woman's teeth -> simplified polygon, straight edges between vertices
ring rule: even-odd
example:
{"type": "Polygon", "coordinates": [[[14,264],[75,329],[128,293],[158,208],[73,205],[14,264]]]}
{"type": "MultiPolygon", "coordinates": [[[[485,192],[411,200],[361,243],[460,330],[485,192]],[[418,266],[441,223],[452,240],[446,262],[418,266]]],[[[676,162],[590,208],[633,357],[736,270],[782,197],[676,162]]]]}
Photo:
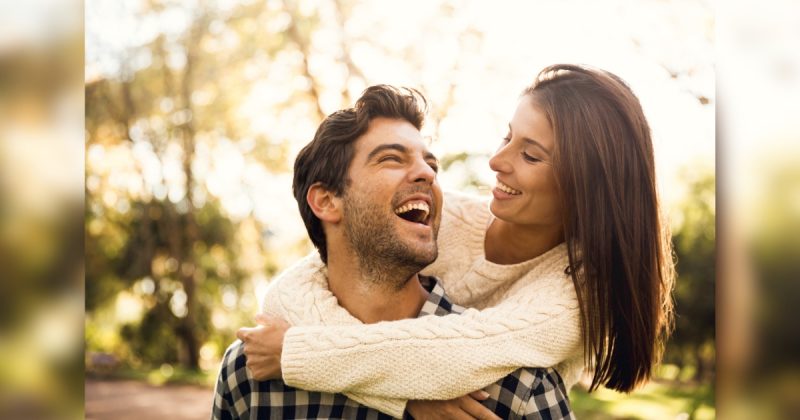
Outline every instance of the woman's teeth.
{"type": "Polygon", "coordinates": [[[516,190],[506,185],[499,181],[498,180],[496,187],[500,190],[508,194],[513,195],[517,195],[521,194],[521,191],[516,190]]]}

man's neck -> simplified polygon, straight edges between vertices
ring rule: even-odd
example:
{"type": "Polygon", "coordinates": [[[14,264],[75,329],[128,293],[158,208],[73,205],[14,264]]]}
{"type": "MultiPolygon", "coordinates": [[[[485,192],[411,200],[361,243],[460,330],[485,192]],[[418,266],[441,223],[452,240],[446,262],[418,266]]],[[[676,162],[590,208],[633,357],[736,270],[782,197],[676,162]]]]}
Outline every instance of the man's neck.
{"type": "Polygon", "coordinates": [[[341,306],[347,310],[355,317],[367,324],[382,321],[389,321],[417,317],[429,294],[421,284],[417,274],[413,274],[410,278],[389,279],[385,278],[379,280],[370,278],[362,270],[354,259],[334,258],[329,258],[328,265],[328,277],[329,287],[341,306]],[[402,285],[397,287],[393,285],[402,285]]]}

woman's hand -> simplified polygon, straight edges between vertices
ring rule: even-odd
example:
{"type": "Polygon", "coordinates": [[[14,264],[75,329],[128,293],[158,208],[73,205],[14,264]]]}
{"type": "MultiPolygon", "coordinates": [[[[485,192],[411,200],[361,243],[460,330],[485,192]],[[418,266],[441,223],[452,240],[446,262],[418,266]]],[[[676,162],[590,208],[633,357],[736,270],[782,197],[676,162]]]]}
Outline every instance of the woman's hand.
{"type": "Polygon", "coordinates": [[[447,400],[418,400],[408,401],[406,410],[417,420],[440,419],[461,419],[465,420],[480,419],[492,419],[500,420],[500,418],[479,402],[488,398],[489,394],[484,391],[480,390],[458,398],[447,400]]]}
{"type": "Polygon", "coordinates": [[[290,326],[286,321],[280,318],[262,314],[258,314],[255,321],[260,325],[256,327],[244,327],[239,329],[236,335],[243,343],[244,352],[246,356],[246,365],[253,377],[257,380],[282,379],[281,364],[280,366],[284,335],[290,326]]]}

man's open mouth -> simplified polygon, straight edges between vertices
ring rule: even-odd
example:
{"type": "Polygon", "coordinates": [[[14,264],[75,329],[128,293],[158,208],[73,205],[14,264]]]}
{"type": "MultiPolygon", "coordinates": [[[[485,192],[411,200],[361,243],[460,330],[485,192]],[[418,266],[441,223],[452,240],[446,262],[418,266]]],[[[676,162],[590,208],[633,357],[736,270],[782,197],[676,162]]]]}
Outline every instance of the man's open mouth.
{"type": "Polygon", "coordinates": [[[394,210],[397,215],[405,220],[415,223],[426,225],[429,225],[430,206],[423,201],[412,201],[399,207],[394,210]]]}

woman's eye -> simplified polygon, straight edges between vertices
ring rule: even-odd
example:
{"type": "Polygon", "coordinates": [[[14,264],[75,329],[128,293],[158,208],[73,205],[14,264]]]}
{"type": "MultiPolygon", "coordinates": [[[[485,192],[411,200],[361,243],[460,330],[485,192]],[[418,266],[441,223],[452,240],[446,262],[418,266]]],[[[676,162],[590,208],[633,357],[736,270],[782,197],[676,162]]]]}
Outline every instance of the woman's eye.
{"type": "Polygon", "coordinates": [[[533,163],[538,162],[542,162],[540,161],[542,160],[527,154],[528,153],[522,152],[521,152],[521,155],[525,161],[533,163]]]}

